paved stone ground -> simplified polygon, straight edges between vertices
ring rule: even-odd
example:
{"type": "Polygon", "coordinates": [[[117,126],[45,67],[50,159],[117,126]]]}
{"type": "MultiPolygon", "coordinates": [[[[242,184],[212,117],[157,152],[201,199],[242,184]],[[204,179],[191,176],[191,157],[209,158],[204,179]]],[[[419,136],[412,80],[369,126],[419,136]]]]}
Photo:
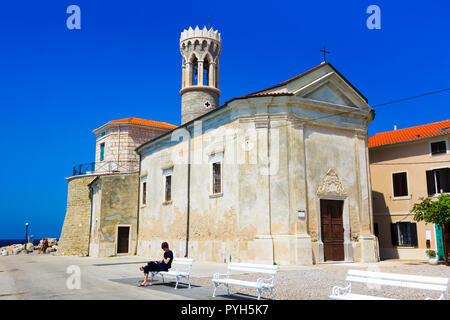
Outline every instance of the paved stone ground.
{"type": "MultiPolygon", "coordinates": [[[[176,291],[172,282],[164,284],[160,281],[146,288],[138,287],[138,282],[142,277],[139,267],[151,259],[136,256],[128,257],[99,258],[81,257],[61,257],[49,255],[22,254],[15,256],[0,256],[0,299],[152,299],[170,300],[189,299],[256,299],[256,290],[239,287],[230,288],[236,293],[227,298],[225,290],[219,289],[217,298],[212,298],[213,286],[211,280],[214,272],[226,272],[226,264],[195,262],[192,271],[192,289],[188,288],[181,283],[176,291]],[[81,271],[81,290],[68,290],[66,284],[69,275],[66,271],[69,265],[78,265],[81,271]]],[[[388,260],[376,264],[342,263],[307,266],[282,266],[276,277],[275,299],[327,299],[334,285],[346,286],[345,276],[348,269],[352,269],[434,276],[450,277],[450,268],[444,265],[432,266],[420,261],[400,261],[388,260]]],[[[353,292],[403,299],[423,299],[429,296],[437,298],[440,294],[408,289],[388,287],[370,288],[364,285],[354,285],[353,292]]],[[[242,279],[256,279],[259,275],[237,274],[233,276],[242,279]]],[[[265,294],[266,299],[270,296],[265,294]]]]}

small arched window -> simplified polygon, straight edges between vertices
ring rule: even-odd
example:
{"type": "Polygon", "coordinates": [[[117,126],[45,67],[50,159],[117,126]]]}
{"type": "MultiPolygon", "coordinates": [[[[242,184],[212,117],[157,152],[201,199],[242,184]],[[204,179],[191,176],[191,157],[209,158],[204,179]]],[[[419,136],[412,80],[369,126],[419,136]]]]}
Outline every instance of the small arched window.
{"type": "Polygon", "coordinates": [[[199,73],[198,66],[198,60],[195,56],[192,63],[193,72],[192,73],[192,84],[194,85],[198,85],[198,71],[199,73]]]}
{"type": "Polygon", "coordinates": [[[208,86],[209,86],[209,71],[210,65],[208,57],[205,57],[203,65],[203,85],[208,86]]]}

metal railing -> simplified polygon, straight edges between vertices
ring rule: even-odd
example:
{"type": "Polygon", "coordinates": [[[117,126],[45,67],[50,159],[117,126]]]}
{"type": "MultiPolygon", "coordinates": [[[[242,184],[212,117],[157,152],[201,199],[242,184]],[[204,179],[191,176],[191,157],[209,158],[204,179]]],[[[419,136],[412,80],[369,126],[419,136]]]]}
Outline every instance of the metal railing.
{"type": "Polygon", "coordinates": [[[137,172],[139,169],[139,161],[102,161],[100,162],[95,162],[83,164],[78,165],[73,167],[73,176],[83,175],[90,174],[111,173],[124,172],[137,172]]]}

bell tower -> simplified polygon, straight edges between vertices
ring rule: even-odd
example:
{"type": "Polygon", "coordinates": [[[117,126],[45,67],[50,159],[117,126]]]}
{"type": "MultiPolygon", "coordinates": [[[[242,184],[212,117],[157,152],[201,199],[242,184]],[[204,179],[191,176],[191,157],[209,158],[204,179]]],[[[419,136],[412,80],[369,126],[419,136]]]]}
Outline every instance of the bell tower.
{"type": "Polygon", "coordinates": [[[212,28],[207,30],[206,25],[201,31],[198,26],[194,29],[190,28],[181,32],[180,43],[180,51],[183,58],[182,67],[182,88],[180,92],[182,103],[182,110],[181,123],[183,124],[192,120],[218,107],[220,91],[218,88],[219,81],[219,58],[222,48],[220,33],[212,28]]]}

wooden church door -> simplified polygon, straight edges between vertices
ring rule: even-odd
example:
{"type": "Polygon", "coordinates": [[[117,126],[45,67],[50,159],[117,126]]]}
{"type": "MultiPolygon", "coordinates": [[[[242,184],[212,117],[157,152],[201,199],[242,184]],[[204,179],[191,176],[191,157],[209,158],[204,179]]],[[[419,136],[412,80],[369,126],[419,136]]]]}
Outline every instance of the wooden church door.
{"type": "Polygon", "coordinates": [[[337,200],[320,200],[321,218],[321,234],[324,247],[324,261],[345,261],[344,248],[344,239],[343,216],[342,217],[343,209],[343,201],[337,200]]]}

